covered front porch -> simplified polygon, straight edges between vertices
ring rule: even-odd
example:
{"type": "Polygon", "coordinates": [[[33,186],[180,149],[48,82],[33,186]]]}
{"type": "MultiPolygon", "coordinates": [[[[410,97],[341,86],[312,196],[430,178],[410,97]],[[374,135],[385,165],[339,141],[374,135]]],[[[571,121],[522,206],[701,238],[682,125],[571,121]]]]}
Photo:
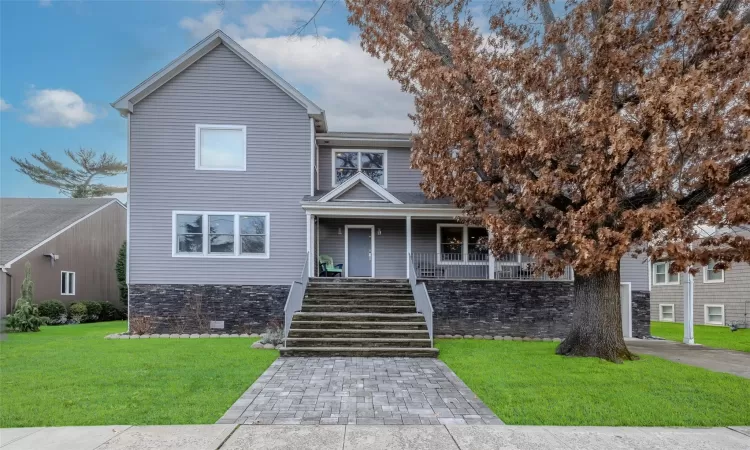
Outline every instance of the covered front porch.
{"type": "Polygon", "coordinates": [[[539,276],[535,275],[532,258],[516,253],[496,257],[487,250],[486,243],[491,238],[484,228],[464,225],[456,220],[457,213],[452,208],[441,215],[435,211],[412,214],[394,215],[390,207],[388,212],[346,211],[320,211],[316,214],[308,212],[310,268],[310,276],[366,277],[371,278],[408,278],[412,269],[418,279],[551,280],[572,280],[572,271],[568,270],[562,277],[552,278],[545,275],[539,276]]]}

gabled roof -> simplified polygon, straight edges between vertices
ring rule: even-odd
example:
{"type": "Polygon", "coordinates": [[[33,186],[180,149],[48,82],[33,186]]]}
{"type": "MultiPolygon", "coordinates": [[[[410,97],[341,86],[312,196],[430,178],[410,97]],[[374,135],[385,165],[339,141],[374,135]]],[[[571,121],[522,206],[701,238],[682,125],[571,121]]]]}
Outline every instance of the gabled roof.
{"type": "Polygon", "coordinates": [[[357,185],[361,184],[371,190],[375,194],[384,200],[394,204],[403,204],[401,201],[361,172],[358,173],[341,184],[317,200],[317,201],[322,203],[334,200],[357,185]]]}
{"type": "Polygon", "coordinates": [[[324,111],[314,103],[236,42],[220,30],[216,30],[176,59],[111,104],[115,108],[123,115],[133,112],[134,105],[173,78],[222,43],[224,45],[306,109],[309,116],[315,120],[316,131],[321,132],[327,131],[327,125],[324,111]]]}
{"type": "Polygon", "coordinates": [[[9,265],[52,237],[111,204],[116,203],[124,207],[117,199],[109,198],[93,198],[81,199],[59,198],[0,198],[0,265],[9,265]]]}

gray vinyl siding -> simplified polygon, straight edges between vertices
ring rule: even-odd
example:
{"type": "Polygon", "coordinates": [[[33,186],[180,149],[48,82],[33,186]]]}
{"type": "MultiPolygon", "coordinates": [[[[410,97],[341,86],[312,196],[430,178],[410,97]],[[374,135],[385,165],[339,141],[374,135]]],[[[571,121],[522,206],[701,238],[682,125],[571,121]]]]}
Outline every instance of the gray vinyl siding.
{"type": "Polygon", "coordinates": [[[177,76],[135,105],[130,124],[130,284],[288,284],[299,275],[306,253],[305,215],[299,204],[301,198],[309,193],[310,135],[309,119],[304,108],[221,44],[177,76]],[[172,214],[174,210],[203,211],[270,212],[270,259],[172,257],[172,214]],[[247,129],[247,171],[195,171],[195,124],[245,125],[247,129]]]}
{"type": "Polygon", "coordinates": [[[649,291],[649,282],[648,278],[649,274],[648,267],[648,259],[644,256],[638,256],[637,258],[633,258],[631,254],[626,254],[621,258],[620,271],[620,278],[621,282],[630,282],[632,291],[649,291]]]}
{"type": "MultiPolygon", "coordinates": [[[[406,148],[388,148],[386,160],[387,182],[387,190],[394,192],[421,192],[419,185],[421,179],[421,175],[420,171],[410,168],[410,149],[406,148]]],[[[333,188],[332,183],[333,170],[332,161],[333,149],[329,146],[319,146],[319,153],[318,167],[319,173],[319,184],[318,189],[322,191],[328,191],[333,188]]],[[[358,149],[351,147],[346,147],[346,150],[368,151],[368,148],[362,148],[358,149]]]]}
{"type": "Polygon", "coordinates": [[[347,191],[335,198],[334,200],[339,201],[383,201],[382,198],[367,187],[360,183],[358,183],[347,191]]]}
{"type": "Polygon", "coordinates": [[[406,278],[406,224],[404,219],[377,219],[345,218],[320,218],[318,224],[318,239],[317,254],[322,255],[327,255],[333,258],[335,264],[345,264],[345,225],[373,225],[375,229],[375,278],[406,278]],[[338,234],[340,228],[342,234],[338,234]],[[376,233],[380,230],[381,234],[376,233]]]}
{"type": "MultiPolygon", "coordinates": [[[[725,322],[738,322],[750,327],[750,266],[746,263],[736,263],[730,269],[725,271],[723,283],[704,283],[703,269],[694,277],[694,324],[705,324],[705,305],[724,305],[725,322]]],[[[651,296],[651,316],[654,321],[659,321],[659,304],[666,304],[673,303],[675,307],[675,321],[680,323],[684,321],[683,290],[683,285],[673,285],[667,286],[653,285],[651,296]]]]}

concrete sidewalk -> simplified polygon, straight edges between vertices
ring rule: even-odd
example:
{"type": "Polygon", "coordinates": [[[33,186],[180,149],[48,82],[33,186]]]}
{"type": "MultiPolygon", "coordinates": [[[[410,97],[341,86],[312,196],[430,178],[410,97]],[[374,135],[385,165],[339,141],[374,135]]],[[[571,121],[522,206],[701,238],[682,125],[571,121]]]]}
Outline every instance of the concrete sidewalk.
{"type": "Polygon", "coordinates": [[[689,345],[668,340],[658,340],[626,339],[627,346],[633,353],[652,355],[680,363],[704,368],[712,371],[728,373],[750,379],[750,353],[730,350],[707,347],[700,345],[689,345]]]}
{"type": "Polygon", "coordinates": [[[672,449],[679,450],[694,449],[750,449],[750,427],[704,428],[583,427],[432,425],[374,425],[248,425],[218,424],[213,425],[137,426],[112,426],[0,429],[0,447],[4,450],[104,450],[143,449],[184,450],[295,449],[335,450],[408,449],[438,450],[531,449],[537,450],[578,449],[672,449]]]}

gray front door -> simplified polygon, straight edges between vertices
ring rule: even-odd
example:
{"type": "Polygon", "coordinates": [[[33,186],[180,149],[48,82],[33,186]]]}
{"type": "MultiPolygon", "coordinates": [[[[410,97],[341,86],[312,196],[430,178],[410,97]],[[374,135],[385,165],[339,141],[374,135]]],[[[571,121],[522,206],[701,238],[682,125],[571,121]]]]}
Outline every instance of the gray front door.
{"type": "Polygon", "coordinates": [[[348,228],[348,272],[347,276],[354,277],[372,277],[372,260],[373,256],[371,252],[372,232],[371,228],[348,228]]]}

